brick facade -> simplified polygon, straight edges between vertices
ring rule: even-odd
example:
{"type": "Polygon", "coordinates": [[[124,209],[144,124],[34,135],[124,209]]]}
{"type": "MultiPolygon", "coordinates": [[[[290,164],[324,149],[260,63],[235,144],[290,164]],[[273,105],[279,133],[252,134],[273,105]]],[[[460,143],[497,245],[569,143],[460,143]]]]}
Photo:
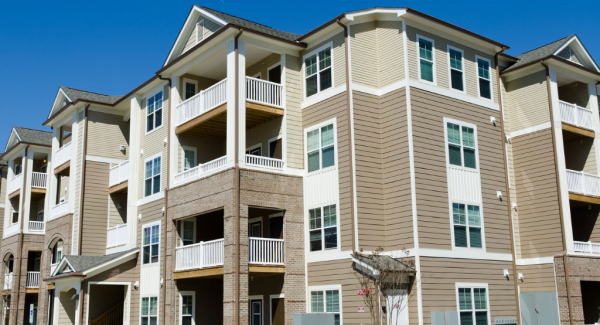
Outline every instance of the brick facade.
{"type": "MultiPolygon", "coordinates": [[[[567,264],[569,275],[569,281],[574,325],[584,325],[583,305],[581,281],[589,281],[600,282],[600,258],[596,257],[568,256],[567,264]]],[[[559,308],[561,324],[570,324],[568,301],[566,288],[564,263],[562,255],[554,257],[559,308]]]]}

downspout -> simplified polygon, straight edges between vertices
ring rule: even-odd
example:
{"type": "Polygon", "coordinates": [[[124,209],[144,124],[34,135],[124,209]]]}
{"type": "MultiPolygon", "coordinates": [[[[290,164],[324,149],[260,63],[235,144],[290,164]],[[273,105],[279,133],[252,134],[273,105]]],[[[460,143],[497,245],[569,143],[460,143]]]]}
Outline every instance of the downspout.
{"type": "Polygon", "coordinates": [[[498,55],[507,50],[504,46],[501,51],[497,52],[494,57],[495,61],[496,78],[499,109],[499,114],[501,121],[501,139],[503,158],[506,193],[506,201],[508,213],[508,221],[511,246],[512,264],[514,291],[515,295],[517,319],[517,325],[521,324],[520,304],[518,286],[516,259],[516,252],[514,239],[511,200],[509,181],[509,167],[507,162],[508,154],[506,148],[505,140],[506,138],[505,133],[502,94],[502,89],[500,83],[500,73],[498,55]]]}
{"type": "Polygon", "coordinates": [[[566,230],[564,227],[564,221],[562,199],[561,189],[559,175],[559,171],[558,158],[556,150],[556,146],[557,146],[554,132],[555,128],[552,99],[550,73],[549,68],[545,63],[543,59],[540,64],[545,68],[548,98],[550,113],[551,131],[554,157],[555,173],[559,206],[559,212],[563,246],[563,264],[565,275],[565,280],[567,297],[569,314],[570,324],[574,324],[571,295],[569,279],[567,248],[566,235],[566,230]]]}
{"type": "Polygon", "coordinates": [[[172,82],[170,78],[165,78],[158,74],[158,79],[168,81],[169,88],[168,107],[169,112],[168,116],[167,153],[167,174],[166,181],[167,187],[165,188],[164,201],[164,212],[163,232],[164,243],[162,246],[162,255],[164,259],[163,266],[163,276],[164,280],[162,286],[162,294],[163,298],[161,301],[162,324],[166,324],[166,297],[167,279],[166,281],[167,273],[166,259],[167,245],[167,240],[168,204],[168,191],[170,184],[170,159],[169,154],[170,154],[171,116],[172,111],[171,102],[172,104],[171,96],[172,82]]]}
{"type": "MultiPolygon", "coordinates": [[[[28,152],[29,144],[25,149],[25,160],[23,163],[22,174],[23,172],[23,183],[21,191],[22,195],[21,196],[22,201],[20,214],[21,214],[20,222],[20,226],[19,241],[17,252],[18,260],[17,269],[18,275],[15,277],[13,277],[13,282],[16,277],[17,286],[16,293],[16,313],[18,317],[18,308],[20,292],[20,281],[22,262],[23,258],[22,257],[23,252],[22,252],[24,237],[23,231],[25,219],[24,211],[26,192],[27,176],[27,172],[28,152]]],[[[15,317],[13,324],[17,325],[17,317],[15,317]]],[[[14,271],[14,264],[13,269],[14,271]]]]}
{"type": "Polygon", "coordinates": [[[235,76],[234,80],[235,84],[235,135],[234,144],[235,150],[234,154],[235,172],[234,190],[235,194],[234,210],[235,226],[235,252],[234,256],[235,278],[235,285],[234,314],[235,324],[240,324],[241,322],[239,309],[240,307],[240,229],[240,184],[239,153],[239,100],[239,66],[238,47],[239,37],[243,34],[243,29],[240,28],[238,33],[234,39],[235,69],[235,76]]]}
{"type": "Polygon", "coordinates": [[[82,177],[80,193],[80,201],[79,216],[78,239],[78,255],[82,255],[82,241],[83,217],[84,201],[86,173],[86,161],[87,149],[88,127],[88,111],[90,104],[88,104],[84,109],[84,129],[82,150],[83,154],[82,169],[82,177]]]}

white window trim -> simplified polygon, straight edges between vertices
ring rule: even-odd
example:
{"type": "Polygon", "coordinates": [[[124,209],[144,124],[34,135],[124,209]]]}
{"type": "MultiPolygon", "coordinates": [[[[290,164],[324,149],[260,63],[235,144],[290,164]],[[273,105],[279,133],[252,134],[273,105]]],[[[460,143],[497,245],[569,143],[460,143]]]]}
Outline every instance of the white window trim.
{"type": "MultiPolygon", "coordinates": [[[[302,58],[302,70],[301,70],[303,81],[303,99],[305,100],[308,98],[313,97],[321,93],[325,93],[329,91],[333,91],[335,89],[334,60],[334,52],[333,41],[331,41],[317,48],[306,54],[302,58]],[[317,67],[317,93],[314,94],[308,97],[306,95],[306,76],[305,69],[306,71],[305,60],[306,58],[316,54],[327,48],[331,48],[331,69],[332,73],[331,77],[332,81],[332,86],[324,91],[319,90],[319,80],[320,82],[319,71],[317,67]]],[[[318,58],[317,60],[317,66],[318,64],[318,58]]]]}
{"type": "MultiPolygon", "coordinates": [[[[265,324],[264,319],[265,321],[265,314],[264,312],[265,308],[264,301],[264,297],[261,295],[253,295],[248,297],[249,309],[249,319],[250,317],[248,324],[251,325],[252,323],[252,301],[255,300],[260,300],[261,302],[261,324],[265,324]]],[[[194,325],[196,324],[191,324],[194,325]]]]}
{"type": "MultiPolygon", "coordinates": [[[[160,85],[158,88],[148,94],[144,99],[146,102],[146,106],[145,111],[143,117],[144,121],[144,125],[143,126],[145,130],[145,135],[148,135],[160,129],[165,125],[164,114],[164,99],[165,97],[163,89],[164,85],[160,85]],[[163,105],[161,109],[162,119],[161,118],[162,124],[158,127],[154,127],[152,130],[148,131],[147,124],[147,119],[148,113],[147,115],[148,107],[148,99],[157,95],[159,92],[163,92],[163,105]]],[[[154,113],[155,115],[156,110],[155,108],[154,113]]]]}
{"type": "MultiPolygon", "coordinates": [[[[313,286],[309,286],[307,292],[307,312],[312,314],[311,307],[312,309],[311,293],[314,291],[320,291],[324,292],[328,290],[339,290],[339,306],[340,324],[344,324],[343,317],[343,293],[341,284],[335,284],[333,285],[313,286]]],[[[324,299],[324,305],[326,306],[326,297],[325,293],[323,297],[324,299]]]]}
{"type": "Polygon", "coordinates": [[[248,220],[248,226],[249,228],[252,223],[260,222],[261,228],[261,233],[260,237],[263,238],[264,234],[263,219],[262,217],[257,217],[248,220]]]}
{"type": "Polygon", "coordinates": [[[416,37],[416,43],[418,71],[418,80],[421,82],[434,85],[438,86],[437,85],[437,75],[436,71],[437,67],[436,62],[436,51],[435,42],[433,39],[417,34],[416,37]],[[428,81],[421,78],[420,51],[419,41],[420,39],[427,40],[425,41],[430,41],[432,44],[432,58],[433,66],[432,64],[433,76],[433,82],[428,81]]]}
{"type": "Polygon", "coordinates": [[[262,142],[259,143],[246,148],[246,152],[254,149],[259,148],[261,149],[261,156],[262,156],[264,152],[262,146],[262,142]]]}
{"type": "MultiPolygon", "coordinates": [[[[269,73],[272,69],[276,68],[276,67],[281,65],[281,61],[278,61],[278,62],[272,65],[267,68],[267,76],[266,76],[268,80],[266,81],[271,81],[270,78],[270,73],[269,73]]],[[[333,48],[332,50],[332,58],[333,56],[333,48]]],[[[332,86],[333,88],[333,83],[332,86]]]]}
{"type": "Polygon", "coordinates": [[[197,44],[204,40],[204,29],[205,23],[204,19],[202,19],[196,23],[196,44],[197,44]],[[200,27],[202,27],[202,30],[200,30],[200,27]]]}
{"type": "MultiPolygon", "coordinates": [[[[195,291],[180,291],[179,302],[179,320],[178,324],[180,325],[182,324],[183,314],[183,296],[192,296],[192,325],[195,325],[195,315],[196,299],[195,291]]],[[[141,309],[141,304],[140,307],[141,309]]]]}
{"type": "MultiPolygon", "coordinates": [[[[143,224],[141,228],[141,240],[140,244],[142,257],[141,265],[142,269],[144,267],[151,267],[155,266],[160,265],[161,259],[161,245],[162,247],[161,238],[161,231],[162,225],[160,220],[154,222],[143,224]],[[144,230],[147,228],[155,226],[156,225],[160,226],[158,232],[159,236],[158,241],[159,246],[158,255],[158,262],[154,263],[150,262],[146,264],[143,263],[143,252],[144,242],[143,244],[144,238],[144,230]]],[[[140,308],[141,310],[141,306],[140,304],[140,308]]]]}
{"type": "MultiPolygon", "coordinates": [[[[341,238],[340,233],[341,229],[340,222],[340,206],[339,202],[330,202],[312,206],[307,208],[305,221],[307,226],[305,235],[308,239],[306,242],[306,250],[307,254],[311,255],[326,254],[330,252],[341,252],[341,238]],[[324,249],[324,236],[322,239],[322,249],[318,251],[310,251],[310,237],[309,235],[311,231],[310,226],[310,217],[309,210],[320,208],[321,209],[325,207],[332,205],[336,205],[336,216],[337,238],[337,247],[334,249],[324,249]]],[[[321,231],[323,235],[324,226],[322,221],[321,231]]],[[[321,218],[323,218],[323,213],[321,213],[321,218]]]]}
{"type": "Polygon", "coordinates": [[[486,245],[484,224],[483,217],[483,208],[481,203],[472,202],[463,200],[450,200],[450,216],[451,232],[452,246],[452,250],[459,251],[479,251],[486,252],[486,245]],[[459,247],[455,246],[454,220],[453,215],[453,203],[461,204],[465,205],[466,222],[468,243],[469,247],[459,247]],[[477,206],[479,207],[480,217],[480,224],[481,234],[482,248],[470,247],[470,237],[468,233],[469,226],[468,223],[468,205],[477,206]]]}
{"type": "Polygon", "coordinates": [[[193,239],[194,243],[196,243],[196,239],[197,235],[196,231],[197,223],[197,218],[195,217],[190,217],[192,218],[188,218],[180,220],[179,224],[180,230],[180,246],[183,246],[183,235],[184,229],[183,222],[185,221],[190,222],[191,220],[194,224],[194,226],[193,239]]]}
{"type": "Polygon", "coordinates": [[[449,167],[458,168],[467,171],[472,171],[476,170],[479,174],[480,170],[479,157],[478,136],[477,126],[473,124],[449,118],[444,117],[443,121],[445,150],[446,156],[446,165],[449,167]],[[460,135],[461,133],[461,164],[465,165],[464,164],[464,157],[462,139],[462,126],[473,128],[474,132],[474,136],[475,144],[474,146],[475,150],[476,168],[472,168],[450,164],[449,160],[448,141],[447,124],[449,123],[456,124],[461,126],[460,135]]]}
{"type": "Polygon", "coordinates": [[[142,312],[142,308],[143,304],[142,302],[143,298],[149,298],[156,297],[157,299],[157,312],[156,316],[157,318],[157,322],[159,325],[160,313],[160,295],[158,294],[155,295],[151,294],[148,294],[144,295],[140,295],[139,306],[139,321],[141,325],[141,318],[143,317],[142,312]]]}
{"type": "Polygon", "coordinates": [[[250,77],[258,79],[262,80],[262,72],[259,72],[255,74],[250,77]]]}
{"type": "Polygon", "coordinates": [[[198,81],[186,78],[184,78],[183,81],[183,93],[184,101],[185,101],[192,97],[187,98],[185,97],[186,95],[186,85],[187,83],[194,84],[195,86],[195,94],[194,96],[198,94],[199,93],[198,82],[198,81]]]}
{"type": "MultiPolygon", "coordinates": [[[[154,198],[152,197],[157,196],[163,192],[162,183],[163,185],[163,179],[162,175],[163,169],[162,171],[163,165],[162,152],[157,154],[156,154],[144,160],[142,170],[143,168],[143,175],[142,198],[144,199],[153,200],[148,198],[154,198]],[[146,164],[147,162],[156,158],[160,156],[161,158],[160,179],[160,190],[156,193],[151,194],[146,196],[145,190],[146,170],[146,164]]],[[[154,169],[154,164],[153,167],[154,169]]]]}
{"type": "MultiPolygon", "coordinates": [[[[194,153],[194,162],[196,166],[191,167],[193,168],[197,166],[198,166],[197,153],[197,149],[196,147],[186,146],[182,145],[182,153],[181,172],[183,172],[185,167],[185,151],[193,151],[194,153]]],[[[161,159],[161,163],[162,165],[162,161],[161,159]]]]}
{"type": "Polygon", "coordinates": [[[268,315],[269,323],[271,325],[272,325],[273,321],[272,316],[273,307],[272,309],[272,300],[275,299],[285,299],[285,297],[283,293],[279,294],[275,294],[269,295],[269,308],[270,314],[268,315]]]}
{"type": "MultiPolygon", "coordinates": [[[[282,135],[278,135],[278,136],[271,138],[268,141],[267,153],[268,157],[271,157],[271,151],[270,153],[271,148],[270,144],[275,141],[280,140],[278,139],[283,139],[283,136],[282,135]]],[[[284,158],[282,154],[282,159],[283,160],[285,161],[285,159],[283,159],[284,158]]],[[[283,140],[282,141],[282,147],[283,145],[283,140]]],[[[283,153],[283,147],[282,149],[282,153],[283,153]]]]}
{"type": "MultiPolygon", "coordinates": [[[[337,130],[337,122],[336,118],[332,119],[304,129],[304,159],[305,165],[304,167],[307,175],[319,172],[323,172],[336,169],[338,165],[339,161],[338,157],[337,130]],[[326,169],[321,168],[312,172],[308,173],[308,133],[315,130],[328,125],[333,123],[333,130],[334,128],[333,136],[334,154],[335,164],[332,166],[325,168],[326,169]]],[[[322,158],[320,154],[320,166],[322,166],[322,158]]],[[[318,149],[321,150],[321,147],[318,149]]]]}
{"type": "Polygon", "coordinates": [[[489,101],[494,101],[494,87],[492,75],[492,67],[491,60],[488,59],[480,56],[479,55],[475,55],[475,65],[476,81],[478,94],[478,98],[482,100],[489,101]],[[479,82],[480,77],[478,73],[478,60],[480,59],[484,61],[487,61],[489,65],[489,77],[490,87],[490,99],[481,96],[479,82]]]}
{"type": "Polygon", "coordinates": [[[452,91],[464,94],[468,93],[467,92],[467,88],[465,76],[466,75],[465,70],[465,57],[464,52],[462,49],[449,45],[447,45],[447,53],[448,67],[449,89],[452,91]],[[462,61],[462,75],[463,91],[452,88],[452,81],[451,72],[453,69],[451,66],[450,49],[460,52],[462,56],[461,55],[462,61]]]}
{"type": "MultiPolygon", "coordinates": [[[[490,301],[489,297],[490,295],[488,283],[464,283],[457,282],[455,285],[455,290],[456,306],[458,314],[458,321],[460,325],[460,303],[458,289],[461,288],[485,288],[486,290],[487,315],[488,319],[487,323],[491,325],[491,316],[490,301]]],[[[474,303],[474,301],[471,302],[474,303]]]]}

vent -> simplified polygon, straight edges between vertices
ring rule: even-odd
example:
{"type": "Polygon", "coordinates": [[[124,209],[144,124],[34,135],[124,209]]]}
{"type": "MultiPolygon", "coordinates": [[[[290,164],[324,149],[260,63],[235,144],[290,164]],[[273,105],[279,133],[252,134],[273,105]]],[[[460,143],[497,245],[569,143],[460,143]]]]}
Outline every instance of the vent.
{"type": "Polygon", "coordinates": [[[576,53],[571,47],[572,46],[568,46],[565,48],[560,52],[556,55],[562,58],[566,59],[575,63],[582,65],[581,61],[578,57],[576,53]]]}
{"type": "Polygon", "coordinates": [[[495,325],[516,325],[517,323],[517,319],[515,318],[496,318],[495,321],[495,325]]]}

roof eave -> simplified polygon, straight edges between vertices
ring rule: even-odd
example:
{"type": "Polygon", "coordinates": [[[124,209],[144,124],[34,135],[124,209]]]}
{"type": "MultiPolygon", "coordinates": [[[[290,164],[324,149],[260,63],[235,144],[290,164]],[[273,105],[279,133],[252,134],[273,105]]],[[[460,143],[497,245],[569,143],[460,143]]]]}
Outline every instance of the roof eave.
{"type": "Polygon", "coordinates": [[[15,149],[16,149],[21,145],[37,146],[42,147],[52,147],[52,145],[47,145],[36,143],[21,141],[18,142],[10,148],[0,155],[0,160],[4,160],[6,158],[4,157],[9,157],[15,149]]]}
{"type": "Polygon", "coordinates": [[[533,65],[541,63],[542,61],[555,60],[560,63],[565,64],[571,67],[579,69],[583,72],[591,74],[595,76],[600,80],[600,72],[593,70],[575,63],[557,56],[553,55],[549,55],[544,57],[543,57],[524,64],[514,68],[509,68],[500,73],[502,75],[507,75],[533,65]]]}

